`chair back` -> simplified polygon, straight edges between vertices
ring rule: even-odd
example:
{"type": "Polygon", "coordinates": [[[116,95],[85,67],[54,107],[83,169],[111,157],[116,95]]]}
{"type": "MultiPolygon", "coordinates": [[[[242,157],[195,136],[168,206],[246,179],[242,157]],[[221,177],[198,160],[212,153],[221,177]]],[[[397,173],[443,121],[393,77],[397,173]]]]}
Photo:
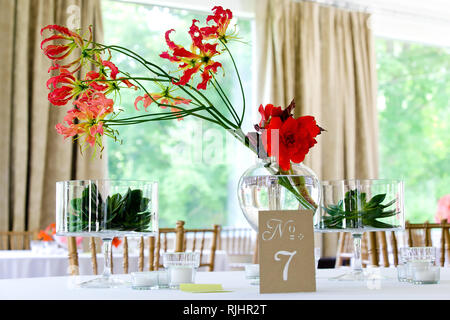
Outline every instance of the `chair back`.
{"type": "Polygon", "coordinates": [[[257,238],[256,233],[252,228],[238,227],[223,227],[220,231],[220,236],[218,244],[218,249],[226,252],[229,265],[231,270],[240,270],[244,269],[244,263],[257,263],[257,238]]]}
{"type": "Polygon", "coordinates": [[[37,239],[38,231],[0,231],[0,250],[30,250],[31,246],[30,245],[31,241],[37,239]]]}
{"type": "Polygon", "coordinates": [[[179,228],[177,235],[177,242],[176,246],[177,250],[181,248],[183,252],[190,251],[194,252],[196,251],[200,253],[200,267],[207,267],[207,271],[214,271],[215,263],[215,255],[217,248],[218,240],[220,236],[220,225],[213,225],[213,228],[208,228],[188,229],[184,228],[184,221],[179,221],[181,225],[176,227],[179,228]],[[203,258],[206,251],[208,251],[209,256],[208,261],[205,262],[203,258]]]}
{"type": "MultiPolygon", "coordinates": [[[[147,242],[148,250],[148,271],[157,270],[162,267],[161,254],[168,251],[170,247],[176,252],[183,252],[187,249],[194,251],[199,251],[201,262],[200,267],[208,267],[208,271],[213,271],[218,238],[220,233],[220,226],[216,225],[211,229],[184,229],[185,221],[177,221],[175,228],[160,228],[157,235],[158,236],[140,237],[138,248],[138,271],[144,271],[145,247],[147,242]],[[208,262],[203,262],[203,256],[206,248],[209,248],[209,258],[208,262]],[[208,240],[208,246],[204,245],[208,240]],[[208,233],[212,236],[207,238],[208,233]],[[194,237],[189,237],[190,233],[194,237]],[[190,244],[188,240],[191,240],[190,244]]],[[[68,249],[70,272],[71,275],[79,275],[79,266],[78,255],[75,237],[68,237],[68,249]]],[[[98,275],[97,250],[97,245],[94,237],[89,238],[89,244],[91,256],[91,262],[93,274],[98,275]]],[[[123,273],[129,273],[129,238],[123,237],[123,273]]],[[[114,272],[113,258],[111,255],[111,272],[114,272]]]]}
{"type": "MultiPolygon", "coordinates": [[[[375,266],[379,266],[388,267],[392,265],[397,266],[399,263],[399,248],[402,246],[409,247],[432,246],[439,247],[439,262],[440,266],[445,266],[446,258],[450,260],[450,236],[449,231],[450,223],[447,223],[445,219],[438,223],[430,223],[414,224],[406,222],[404,231],[388,231],[366,232],[363,237],[362,247],[367,246],[368,250],[368,264],[375,266]],[[440,236],[439,245],[432,240],[432,229],[440,229],[440,236]]],[[[343,257],[351,257],[353,251],[348,249],[348,244],[351,240],[350,234],[347,239],[345,236],[340,237],[336,262],[336,266],[342,265],[343,257]],[[341,244],[341,240],[347,242],[347,249],[345,249],[345,244],[341,244]]],[[[362,252],[363,260],[364,263],[364,252],[362,252]]]]}

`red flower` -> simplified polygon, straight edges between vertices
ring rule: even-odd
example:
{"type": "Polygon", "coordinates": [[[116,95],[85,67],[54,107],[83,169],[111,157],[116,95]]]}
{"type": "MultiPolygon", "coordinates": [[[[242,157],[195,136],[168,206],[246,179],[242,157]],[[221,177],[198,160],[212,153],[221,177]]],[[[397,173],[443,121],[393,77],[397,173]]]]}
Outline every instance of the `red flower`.
{"type": "Polygon", "coordinates": [[[271,104],[266,105],[264,108],[262,104],[261,104],[258,110],[261,115],[261,120],[259,124],[260,129],[261,128],[265,128],[268,123],[269,123],[271,118],[274,117],[280,117],[283,111],[281,107],[275,107],[271,104]]]}
{"type": "Polygon", "coordinates": [[[112,245],[117,248],[122,242],[119,238],[115,237],[114,237],[112,241],[112,245]]]}
{"type": "Polygon", "coordinates": [[[57,65],[49,69],[60,69],[60,74],[50,78],[47,82],[47,88],[51,90],[48,96],[48,100],[54,105],[62,106],[67,104],[71,99],[81,94],[89,95],[93,90],[89,88],[89,86],[76,79],[74,75],[65,69],[57,65]]]}
{"type": "Polygon", "coordinates": [[[100,69],[98,72],[94,71],[91,71],[86,74],[86,80],[93,80],[88,84],[97,91],[107,94],[120,89],[119,82],[124,83],[128,87],[137,90],[137,86],[133,85],[131,82],[126,79],[122,78],[116,78],[120,71],[117,66],[112,62],[108,60],[103,60],[99,57],[97,58],[100,69]]]}
{"type": "Polygon", "coordinates": [[[173,29],[167,31],[165,35],[167,45],[172,52],[172,56],[166,51],[161,54],[160,57],[179,63],[179,71],[183,71],[183,74],[178,81],[174,81],[173,84],[178,85],[186,85],[191,79],[193,75],[200,71],[202,80],[197,86],[197,89],[206,89],[207,84],[212,77],[211,73],[217,73],[218,68],[223,66],[222,64],[213,60],[214,56],[221,54],[216,48],[218,44],[204,43],[200,30],[196,24],[199,21],[194,19],[191,27],[189,31],[192,41],[191,51],[186,50],[185,48],[176,44],[170,40],[169,36],[173,29]]]}
{"type": "Polygon", "coordinates": [[[214,11],[214,15],[209,15],[206,20],[208,24],[212,19],[215,23],[215,25],[201,28],[200,30],[205,40],[214,39],[220,39],[227,43],[228,39],[235,37],[232,35],[227,35],[226,32],[230,22],[233,17],[232,11],[228,9],[224,9],[220,6],[215,6],[212,10],[214,11]]]}
{"type": "Polygon", "coordinates": [[[71,31],[67,28],[62,26],[56,25],[49,25],[41,29],[41,37],[45,30],[49,30],[58,32],[60,34],[56,34],[44,39],[41,43],[41,48],[47,57],[53,60],[61,60],[65,58],[78,46],[82,46],[84,42],[80,35],[76,33],[71,31]],[[43,47],[45,43],[56,40],[64,40],[68,41],[64,44],[56,45],[49,44],[45,48],[43,47]]]}
{"type": "Polygon", "coordinates": [[[300,163],[304,160],[306,155],[313,146],[318,142],[314,138],[320,134],[322,130],[316,123],[314,117],[310,116],[305,116],[294,119],[290,113],[296,107],[293,101],[289,107],[282,111],[280,107],[276,107],[269,105],[262,109],[262,104],[259,109],[262,119],[259,126],[263,129],[262,136],[262,141],[268,156],[275,156],[282,171],[289,171],[291,167],[291,162],[300,163]]]}
{"type": "Polygon", "coordinates": [[[94,62],[95,58],[101,50],[94,48],[89,48],[92,43],[92,31],[89,27],[89,32],[90,34],[89,39],[86,43],[81,35],[72,31],[65,27],[57,25],[49,25],[41,29],[41,37],[45,30],[53,31],[58,33],[44,39],[41,43],[41,48],[46,56],[52,60],[62,60],[69,56],[76,47],[82,51],[78,58],[62,67],[68,69],[74,67],[73,72],[77,72],[85,62],[87,60],[94,62]],[[49,42],[55,41],[56,39],[64,42],[61,44],[46,44],[49,42]]]}

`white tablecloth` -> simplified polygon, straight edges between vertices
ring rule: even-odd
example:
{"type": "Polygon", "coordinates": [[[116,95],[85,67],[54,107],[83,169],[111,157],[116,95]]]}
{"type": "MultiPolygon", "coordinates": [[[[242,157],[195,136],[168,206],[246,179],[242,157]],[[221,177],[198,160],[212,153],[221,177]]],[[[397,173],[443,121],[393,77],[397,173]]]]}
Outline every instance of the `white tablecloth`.
{"type": "MultiPolygon", "coordinates": [[[[63,252],[58,254],[41,254],[35,253],[30,250],[6,250],[0,252],[0,279],[40,277],[63,276],[70,274],[68,269],[69,265],[67,252],[63,252]]],[[[91,257],[90,253],[81,253],[78,255],[79,261],[79,270],[81,275],[93,275],[91,261],[91,257]]],[[[229,269],[226,251],[219,250],[216,251],[215,266],[215,271],[225,271],[229,269]]],[[[121,253],[113,254],[113,273],[123,273],[123,257],[121,253]]],[[[129,254],[129,272],[138,271],[138,254],[129,254]]],[[[100,274],[103,269],[103,254],[97,254],[98,273],[100,274]]],[[[148,270],[148,257],[144,258],[144,270],[148,270]]],[[[207,261],[209,255],[204,253],[202,261],[207,261]]]]}
{"type": "MultiPolygon", "coordinates": [[[[171,289],[149,290],[134,290],[130,288],[98,289],[83,289],[76,286],[79,281],[89,279],[93,276],[72,276],[43,278],[11,279],[0,280],[0,299],[25,299],[29,300],[40,299],[64,300],[68,299],[97,300],[222,300],[357,300],[435,300],[450,299],[450,269],[441,269],[441,283],[431,285],[417,285],[399,282],[396,278],[396,271],[393,267],[389,269],[381,269],[381,274],[389,278],[384,280],[354,282],[329,280],[328,278],[341,274],[343,270],[337,269],[318,269],[317,274],[317,292],[297,293],[259,294],[259,286],[251,285],[242,271],[212,272],[197,272],[196,283],[209,283],[222,284],[224,288],[233,292],[215,293],[189,293],[171,289]]],[[[129,275],[120,275],[125,278],[129,278],[129,275]]]]}

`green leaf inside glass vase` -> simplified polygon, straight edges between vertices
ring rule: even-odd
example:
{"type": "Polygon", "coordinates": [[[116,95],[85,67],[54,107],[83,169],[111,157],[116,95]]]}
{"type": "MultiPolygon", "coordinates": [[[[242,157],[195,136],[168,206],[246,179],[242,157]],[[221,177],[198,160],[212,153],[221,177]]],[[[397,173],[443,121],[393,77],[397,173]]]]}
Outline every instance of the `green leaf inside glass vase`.
{"type": "Polygon", "coordinates": [[[102,231],[98,228],[103,229],[121,231],[128,231],[145,232],[151,223],[152,215],[150,208],[150,199],[143,196],[143,191],[139,189],[133,189],[129,188],[125,194],[117,193],[107,197],[105,202],[94,183],[84,189],[82,193],[82,197],[73,199],[70,204],[73,211],[69,218],[69,232],[102,231]]]}
{"type": "Polygon", "coordinates": [[[367,194],[354,189],[346,192],[344,199],[339,201],[337,204],[328,206],[323,208],[328,214],[322,221],[325,228],[332,229],[337,229],[358,228],[361,224],[366,227],[381,228],[397,228],[399,226],[376,220],[378,219],[389,218],[400,213],[395,209],[386,210],[387,208],[392,206],[396,201],[395,199],[385,204],[382,204],[386,197],[386,193],[374,195],[368,202],[367,199],[367,194]]]}

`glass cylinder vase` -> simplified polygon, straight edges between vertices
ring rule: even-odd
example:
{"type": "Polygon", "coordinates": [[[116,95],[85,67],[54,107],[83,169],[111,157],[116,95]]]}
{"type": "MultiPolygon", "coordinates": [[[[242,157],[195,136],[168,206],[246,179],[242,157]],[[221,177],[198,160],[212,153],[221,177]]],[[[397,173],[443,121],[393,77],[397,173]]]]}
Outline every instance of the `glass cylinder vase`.
{"type": "Polygon", "coordinates": [[[108,288],[126,284],[118,278],[111,277],[111,245],[114,237],[135,237],[156,235],[158,228],[158,186],[156,182],[131,180],[72,180],[56,182],[56,236],[63,236],[100,237],[103,242],[104,264],[102,277],[87,281],[80,284],[81,287],[91,288],[108,288]]]}
{"type": "Polygon", "coordinates": [[[370,179],[364,180],[354,179],[348,180],[322,181],[322,201],[319,212],[314,218],[315,232],[347,232],[352,234],[354,246],[351,272],[345,273],[335,278],[337,280],[365,280],[366,276],[363,271],[361,257],[361,240],[364,232],[373,231],[392,231],[404,229],[404,192],[403,181],[390,179],[370,179]]]}

